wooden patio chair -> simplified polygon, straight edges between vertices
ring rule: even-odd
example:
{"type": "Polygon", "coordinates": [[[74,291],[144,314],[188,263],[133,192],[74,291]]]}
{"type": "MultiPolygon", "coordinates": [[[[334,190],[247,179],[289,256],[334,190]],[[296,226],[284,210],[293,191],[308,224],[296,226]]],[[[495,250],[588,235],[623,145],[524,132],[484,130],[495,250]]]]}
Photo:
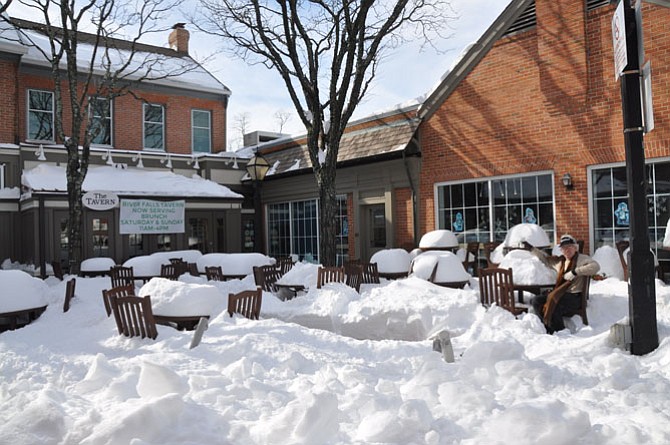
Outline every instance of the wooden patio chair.
{"type": "Polygon", "coordinates": [[[488,307],[495,304],[509,311],[516,316],[527,311],[527,307],[515,307],[513,275],[512,269],[494,268],[478,269],[480,296],[481,302],[483,306],[488,307]]]}
{"type": "Polygon", "coordinates": [[[179,276],[178,274],[177,267],[175,264],[162,264],[161,266],[160,277],[165,278],[171,280],[177,280],[179,276]]]}
{"type": "Polygon", "coordinates": [[[134,272],[132,267],[114,266],[110,268],[110,272],[111,286],[113,288],[126,285],[134,285],[134,272]]]}
{"type": "Polygon", "coordinates": [[[590,283],[591,277],[586,275],[581,292],[581,306],[577,309],[571,313],[566,315],[566,317],[570,317],[575,315],[579,315],[582,320],[584,325],[588,325],[587,308],[587,301],[589,297],[590,283]]]}
{"type": "Polygon", "coordinates": [[[129,337],[137,337],[155,339],[158,334],[155,321],[152,310],[150,296],[139,297],[131,295],[112,298],[110,301],[117,325],[119,334],[129,337]]]}
{"type": "Polygon", "coordinates": [[[380,284],[380,278],[377,263],[366,263],[362,265],[362,284],[380,284]]]}
{"type": "Polygon", "coordinates": [[[258,286],[264,291],[276,293],[277,292],[277,288],[275,284],[280,277],[280,271],[273,265],[267,265],[263,266],[253,266],[253,272],[255,283],[258,286]]]}
{"type": "Polygon", "coordinates": [[[624,257],[624,252],[628,248],[630,244],[628,240],[622,240],[616,242],[616,248],[618,252],[620,261],[623,269],[624,277],[624,281],[628,282],[629,271],[626,259],[624,257]]]}
{"type": "Polygon", "coordinates": [[[292,269],[295,263],[291,257],[280,257],[276,259],[276,263],[275,265],[276,267],[279,271],[282,276],[292,269]]]}
{"type": "Polygon", "coordinates": [[[194,276],[199,277],[200,275],[199,271],[197,267],[197,263],[187,263],[187,272],[192,276],[194,276]]]}
{"type": "Polygon", "coordinates": [[[208,281],[225,281],[225,279],[223,275],[222,267],[220,266],[206,266],[205,269],[205,273],[208,281]]]}
{"type": "Polygon", "coordinates": [[[112,306],[111,302],[114,298],[127,296],[134,295],[134,285],[129,284],[109,289],[111,290],[103,290],[102,293],[104,306],[108,317],[112,314],[112,306]]]}
{"type": "Polygon", "coordinates": [[[64,279],[64,275],[62,267],[61,262],[56,260],[51,262],[52,269],[55,277],[62,281],[64,279]]]}
{"type": "Polygon", "coordinates": [[[63,312],[67,312],[68,311],[70,307],[70,303],[71,299],[75,296],[76,278],[71,278],[66,284],[66,290],[63,308],[63,312]]]}
{"type": "Polygon", "coordinates": [[[258,286],[256,290],[249,290],[240,292],[236,294],[230,293],[228,299],[228,312],[231,317],[236,313],[250,319],[259,319],[262,300],[262,289],[258,286]]]}
{"type": "Polygon", "coordinates": [[[500,242],[488,242],[483,244],[485,258],[487,262],[487,268],[497,268],[498,264],[491,261],[491,257],[492,253],[500,244],[500,242]]]}
{"type": "Polygon", "coordinates": [[[463,262],[464,269],[473,275],[475,275],[477,271],[478,267],[479,242],[470,242],[466,244],[465,253],[465,259],[463,262]]]}
{"type": "Polygon", "coordinates": [[[363,269],[362,265],[358,264],[349,264],[344,267],[346,277],[345,281],[348,286],[354,288],[358,292],[360,292],[360,286],[362,282],[363,269]]]}
{"type": "Polygon", "coordinates": [[[320,289],[323,285],[328,283],[333,282],[345,283],[345,272],[343,267],[319,267],[317,275],[317,288],[320,289]]]}

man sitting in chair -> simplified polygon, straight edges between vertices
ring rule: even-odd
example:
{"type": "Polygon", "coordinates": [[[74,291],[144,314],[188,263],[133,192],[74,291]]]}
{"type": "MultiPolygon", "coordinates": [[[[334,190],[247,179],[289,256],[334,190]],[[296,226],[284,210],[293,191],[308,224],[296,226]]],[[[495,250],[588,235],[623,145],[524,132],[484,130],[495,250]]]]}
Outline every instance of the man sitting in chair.
{"type": "Polygon", "coordinates": [[[541,317],[549,334],[565,329],[563,316],[572,313],[581,307],[581,293],[584,288],[584,282],[587,278],[596,274],[600,268],[599,264],[587,255],[578,253],[578,243],[571,235],[567,234],[561,237],[560,242],[561,256],[550,256],[524,241],[524,247],[540,259],[543,263],[557,271],[557,279],[555,289],[547,295],[537,296],[531,299],[531,304],[536,314],[541,317]]]}

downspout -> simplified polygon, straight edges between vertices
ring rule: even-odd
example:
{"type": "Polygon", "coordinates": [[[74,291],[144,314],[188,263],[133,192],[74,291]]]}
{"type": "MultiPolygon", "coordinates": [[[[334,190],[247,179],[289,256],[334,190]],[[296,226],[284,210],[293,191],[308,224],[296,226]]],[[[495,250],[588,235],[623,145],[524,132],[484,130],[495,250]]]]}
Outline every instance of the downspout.
{"type": "MultiPolygon", "coordinates": [[[[406,149],[403,149],[402,153],[402,157],[411,191],[412,206],[413,228],[413,245],[416,246],[418,238],[417,232],[418,228],[418,217],[417,196],[416,189],[412,179],[410,168],[408,162],[406,155],[406,149]]],[[[418,141],[414,136],[409,143],[414,142],[419,145],[418,141]]]]}
{"type": "Polygon", "coordinates": [[[45,209],[44,196],[39,194],[38,222],[39,244],[38,248],[39,252],[39,257],[40,275],[42,279],[46,278],[45,242],[46,235],[45,232],[46,225],[45,220],[45,209]]]}

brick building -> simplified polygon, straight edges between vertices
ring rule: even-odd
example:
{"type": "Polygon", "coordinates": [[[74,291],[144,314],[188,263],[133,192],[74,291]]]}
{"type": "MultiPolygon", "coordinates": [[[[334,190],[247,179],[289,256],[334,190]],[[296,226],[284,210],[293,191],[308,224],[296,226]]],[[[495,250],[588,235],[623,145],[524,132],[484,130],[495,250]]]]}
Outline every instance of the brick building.
{"type": "MultiPolygon", "coordinates": [[[[396,174],[373,154],[389,150],[390,141],[373,135],[381,128],[378,116],[351,123],[346,133],[370,139],[362,146],[344,138],[338,163],[338,191],[342,193],[342,218],[347,217],[349,237],[341,256],[367,259],[376,248],[370,248],[367,233],[376,230],[367,222],[366,194],[384,196],[385,242],[376,242],[377,248],[414,247],[422,233],[441,228],[456,231],[461,242],[501,241],[510,227],[521,222],[539,223],[554,240],[566,231],[585,241],[587,251],[628,238],[628,208],[620,88],[614,74],[611,23],[615,8],[606,0],[567,1],[513,0],[415,111],[411,108],[384,116],[385,122],[405,120],[419,126],[411,138],[402,143],[396,159],[412,162],[409,175],[396,174]],[[351,162],[359,166],[355,175],[349,175],[351,162]],[[377,192],[365,190],[358,185],[366,184],[377,192]]],[[[651,244],[663,262],[667,253],[660,249],[670,211],[670,124],[668,120],[670,72],[670,3],[659,0],[642,3],[646,56],[653,64],[655,129],[645,137],[650,205],[649,220],[651,244]]],[[[289,222],[292,196],[315,201],[317,194],[304,146],[295,141],[262,145],[259,151],[271,161],[284,166],[266,179],[273,189],[263,193],[267,229],[266,248],[274,253],[273,208],[280,205],[289,222]],[[297,168],[295,150],[303,152],[297,168]]],[[[301,248],[289,244],[307,238],[315,246],[319,227],[314,223],[311,238],[284,229],[285,246],[277,252],[302,254],[301,248]]]]}
{"type": "MultiPolygon", "coordinates": [[[[102,191],[118,195],[119,200],[185,201],[182,231],[170,233],[139,232],[130,234],[120,226],[119,207],[105,210],[84,208],[84,257],[107,256],[121,262],[129,257],[161,250],[196,248],[205,251],[242,251],[243,201],[241,179],[244,172],[244,161],[226,151],[226,115],[230,90],[188,55],[189,32],[179,23],[169,36],[171,48],[140,44],[134,46],[135,60],[156,61],[179,75],[148,78],[140,69],[125,79],[133,84],[132,93],[110,99],[98,98],[89,109],[95,122],[101,129],[91,144],[90,167],[84,186],[104,174],[113,178],[102,191]],[[130,178],[140,172],[146,184],[129,184],[130,178]],[[169,186],[162,190],[148,186],[164,180],[169,186]],[[104,170],[113,168],[119,170],[115,176],[104,170]],[[195,172],[208,182],[191,178],[195,172]]],[[[64,170],[67,154],[54,128],[55,87],[50,65],[36,47],[24,43],[29,38],[40,38],[44,31],[38,23],[16,20],[25,34],[21,36],[5,24],[0,37],[0,205],[0,257],[36,264],[67,258],[67,200],[64,182],[54,185],[44,180],[47,166],[64,170]]],[[[92,34],[79,33],[79,53],[86,57],[91,47],[92,34]]],[[[125,55],[131,50],[131,42],[113,39],[114,49],[125,55]]],[[[68,128],[72,113],[64,103],[64,127],[68,128]]]]}
{"type": "MultiPolygon", "coordinates": [[[[537,222],[554,238],[568,231],[586,242],[587,251],[628,238],[629,219],[620,87],[615,77],[611,23],[615,7],[607,1],[541,0],[514,0],[429,96],[419,109],[422,164],[420,187],[420,231],[424,232],[438,228],[453,229],[456,219],[464,221],[462,239],[469,241],[501,241],[510,227],[521,222],[537,222]]],[[[645,136],[649,207],[649,235],[653,249],[662,261],[668,254],[660,249],[670,212],[670,32],[670,3],[665,1],[642,2],[645,53],[653,68],[652,83],[655,129],[645,136]]]]}

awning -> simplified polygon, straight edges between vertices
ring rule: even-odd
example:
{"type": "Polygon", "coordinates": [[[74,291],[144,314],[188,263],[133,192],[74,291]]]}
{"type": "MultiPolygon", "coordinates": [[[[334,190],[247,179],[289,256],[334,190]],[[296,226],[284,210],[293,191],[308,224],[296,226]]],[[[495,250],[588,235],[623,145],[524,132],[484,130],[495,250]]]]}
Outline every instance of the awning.
{"type": "MultiPolygon", "coordinates": [[[[90,166],[83,184],[83,191],[107,191],[126,196],[164,196],[190,198],[213,198],[242,199],[243,196],[218,183],[203,178],[195,174],[191,178],[168,171],[153,171],[130,167],[123,169],[107,166],[90,166]]],[[[34,168],[23,172],[21,182],[31,193],[67,192],[66,168],[45,164],[41,164],[34,168]]]]}

